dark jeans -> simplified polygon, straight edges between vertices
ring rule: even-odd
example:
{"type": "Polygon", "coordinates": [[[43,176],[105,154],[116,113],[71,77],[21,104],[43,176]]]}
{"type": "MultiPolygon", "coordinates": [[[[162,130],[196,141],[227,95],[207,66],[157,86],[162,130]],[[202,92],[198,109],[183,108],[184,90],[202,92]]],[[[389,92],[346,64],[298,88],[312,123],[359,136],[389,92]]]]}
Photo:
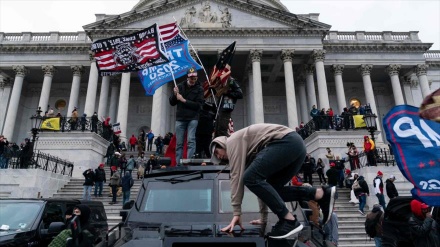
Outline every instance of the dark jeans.
{"type": "Polygon", "coordinates": [[[378,197],[379,203],[382,207],[384,211],[386,208],[385,199],[383,194],[378,194],[380,193],[376,194],[377,199],[378,197]]]}
{"type": "Polygon", "coordinates": [[[196,134],[196,154],[200,155],[199,156],[199,158],[208,157],[206,158],[211,158],[210,149],[209,151],[209,146],[212,140],[212,135],[210,134],[196,134]],[[204,153],[204,157],[203,155],[204,153]]]}
{"type": "Polygon", "coordinates": [[[102,196],[103,185],[103,181],[99,181],[101,182],[95,182],[94,196],[96,197],[97,195],[102,196]],[[99,192],[98,194],[98,190],[99,188],[99,192]]]}
{"type": "Polygon", "coordinates": [[[313,172],[304,172],[304,181],[302,182],[306,183],[310,183],[308,184],[313,185],[312,176],[313,172]]]}
{"type": "Polygon", "coordinates": [[[342,170],[338,170],[339,172],[339,181],[338,179],[339,188],[343,188],[344,186],[344,181],[345,177],[344,174],[344,170],[340,169],[342,170]]]}
{"type": "Polygon", "coordinates": [[[318,169],[317,172],[317,173],[319,177],[320,182],[321,184],[323,180],[325,184],[326,182],[327,184],[327,182],[322,169],[318,169]]]}
{"type": "Polygon", "coordinates": [[[304,161],[306,153],[306,149],[302,138],[296,132],[292,132],[278,140],[274,140],[259,152],[256,157],[245,171],[243,178],[244,185],[266,204],[281,220],[290,211],[285,207],[285,202],[308,200],[315,200],[316,188],[310,187],[285,186],[300,169],[304,161]]]}
{"type": "Polygon", "coordinates": [[[112,191],[112,202],[114,202],[115,204],[116,200],[118,187],[117,185],[111,185],[112,191]]]}
{"type": "Polygon", "coordinates": [[[366,194],[362,194],[364,195],[360,195],[358,198],[359,202],[359,211],[360,209],[363,213],[364,212],[364,208],[366,204],[366,198],[367,198],[366,194]]]}
{"type": "Polygon", "coordinates": [[[374,155],[374,151],[368,151],[367,154],[367,159],[369,166],[376,166],[376,163],[374,155]]]}
{"type": "Polygon", "coordinates": [[[222,136],[229,136],[228,132],[229,126],[229,121],[231,117],[231,111],[224,111],[220,110],[219,113],[217,120],[216,125],[215,137],[222,136]]]}
{"type": "Polygon", "coordinates": [[[153,139],[149,140],[148,139],[147,146],[147,151],[151,151],[152,149],[153,139]]]}

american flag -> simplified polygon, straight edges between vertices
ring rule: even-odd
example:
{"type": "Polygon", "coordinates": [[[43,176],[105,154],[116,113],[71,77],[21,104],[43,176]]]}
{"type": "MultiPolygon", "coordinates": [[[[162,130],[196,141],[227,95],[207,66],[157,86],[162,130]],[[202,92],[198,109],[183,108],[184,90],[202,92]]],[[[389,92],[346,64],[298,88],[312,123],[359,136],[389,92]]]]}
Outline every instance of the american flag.
{"type": "Polygon", "coordinates": [[[166,50],[167,50],[172,46],[183,43],[186,39],[181,36],[180,31],[178,27],[176,22],[172,23],[171,23],[159,26],[159,30],[161,37],[161,41],[164,45],[166,50]]]}
{"type": "Polygon", "coordinates": [[[97,63],[98,68],[102,75],[122,73],[123,72],[137,71],[147,67],[154,66],[169,62],[159,45],[157,24],[154,25],[135,33],[129,35],[114,37],[107,39],[95,41],[92,45],[92,50],[97,63]]]}
{"type": "Polygon", "coordinates": [[[231,69],[230,65],[232,61],[233,57],[235,53],[235,47],[236,43],[235,41],[230,45],[221,53],[220,57],[217,62],[213,69],[209,78],[210,80],[210,85],[207,81],[203,84],[204,92],[204,97],[207,98],[209,97],[211,93],[209,89],[210,86],[214,88],[218,91],[222,91],[221,89],[226,86],[228,80],[231,74],[231,69]]]}

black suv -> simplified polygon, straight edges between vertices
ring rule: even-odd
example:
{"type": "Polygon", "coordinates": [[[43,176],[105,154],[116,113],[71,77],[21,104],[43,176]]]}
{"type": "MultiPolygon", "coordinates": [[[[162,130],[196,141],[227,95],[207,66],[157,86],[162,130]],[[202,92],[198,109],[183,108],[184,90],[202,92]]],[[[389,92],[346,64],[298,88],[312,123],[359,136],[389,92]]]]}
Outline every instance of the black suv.
{"type": "MultiPolygon", "coordinates": [[[[110,240],[109,246],[185,247],[196,247],[207,246],[220,247],[225,246],[260,247],[307,246],[302,243],[310,239],[314,242],[312,235],[314,231],[306,219],[306,212],[300,207],[290,203],[287,205],[305,227],[295,239],[283,240],[265,239],[265,235],[277,221],[277,217],[273,213],[269,213],[269,222],[266,227],[248,224],[251,220],[260,218],[258,201],[256,196],[248,190],[245,191],[242,207],[242,220],[245,230],[241,231],[236,226],[236,231],[232,233],[221,232],[220,229],[228,225],[232,217],[232,210],[230,198],[230,190],[229,171],[223,166],[188,166],[180,168],[170,168],[162,170],[157,170],[145,177],[136,200],[131,202],[133,206],[129,209],[121,211],[123,222],[113,228],[119,228],[119,237],[115,242],[110,240]]],[[[319,242],[316,246],[322,246],[319,242]]]]}
{"type": "Polygon", "coordinates": [[[95,238],[95,242],[96,246],[104,246],[108,227],[106,214],[102,202],[92,201],[87,201],[59,198],[51,198],[49,199],[0,199],[0,246],[10,246],[19,247],[24,246],[31,247],[38,247],[47,246],[58,233],[65,229],[65,213],[67,208],[80,204],[84,204],[90,207],[91,211],[90,218],[90,229],[95,238]]]}

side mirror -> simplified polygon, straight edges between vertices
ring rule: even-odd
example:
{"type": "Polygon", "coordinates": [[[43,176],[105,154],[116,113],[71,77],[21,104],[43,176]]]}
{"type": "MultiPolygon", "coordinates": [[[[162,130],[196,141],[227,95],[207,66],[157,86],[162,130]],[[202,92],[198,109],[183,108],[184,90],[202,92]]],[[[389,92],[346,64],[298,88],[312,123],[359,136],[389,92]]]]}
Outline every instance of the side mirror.
{"type": "Polygon", "coordinates": [[[66,227],[64,223],[65,222],[52,222],[49,226],[48,230],[48,234],[57,234],[64,230],[66,227]]]}

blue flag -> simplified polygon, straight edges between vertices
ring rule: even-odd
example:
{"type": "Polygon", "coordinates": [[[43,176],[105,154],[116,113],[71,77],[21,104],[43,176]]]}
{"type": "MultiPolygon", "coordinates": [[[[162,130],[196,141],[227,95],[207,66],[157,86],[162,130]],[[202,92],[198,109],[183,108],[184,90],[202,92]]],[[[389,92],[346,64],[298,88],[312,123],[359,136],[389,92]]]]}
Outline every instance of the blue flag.
{"type": "Polygon", "coordinates": [[[171,73],[171,69],[176,79],[181,77],[187,74],[187,70],[191,67],[193,67],[197,70],[201,69],[201,66],[190,56],[188,48],[188,41],[184,40],[182,43],[172,46],[167,49],[166,56],[170,61],[169,63],[147,68],[143,70],[138,72],[138,75],[144,88],[146,92],[146,95],[151,96],[154,94],[155,90],[168,82],[174,80],[171,73]]]}
{"type": "Polygon", "coordinates": [[[383,121],[383,126],[388,140],[392,147],[398,167],[402,173],[414,186],[411,192],[414,198],[419,200],[431,206],[440,206],[440,123],[433,121],[420,118],[419,113],[419,108],[406,105],[400,105],[393,108],[385,117],[383,121]]]}

